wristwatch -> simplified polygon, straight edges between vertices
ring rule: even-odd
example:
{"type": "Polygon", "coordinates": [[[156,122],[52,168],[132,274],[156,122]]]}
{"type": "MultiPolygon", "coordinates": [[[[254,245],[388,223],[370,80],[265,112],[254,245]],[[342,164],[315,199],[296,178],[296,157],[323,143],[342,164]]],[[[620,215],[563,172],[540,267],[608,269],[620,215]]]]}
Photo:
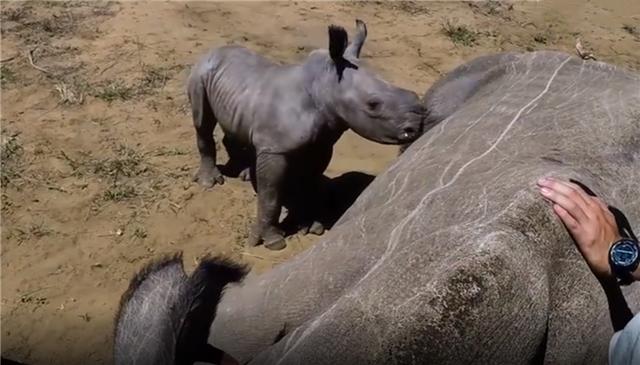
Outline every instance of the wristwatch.
{"type": "Polygon", "coordinates": [[[638,268],[640,261],[640,246],[637,240],[629,238],[622,238],[615,242],[614,242],[609,251],[609,259],[612,270],[615,276],[619,279],[619,283],[623,285],[629,285],[633,280],[632,273],[638,268]]]}

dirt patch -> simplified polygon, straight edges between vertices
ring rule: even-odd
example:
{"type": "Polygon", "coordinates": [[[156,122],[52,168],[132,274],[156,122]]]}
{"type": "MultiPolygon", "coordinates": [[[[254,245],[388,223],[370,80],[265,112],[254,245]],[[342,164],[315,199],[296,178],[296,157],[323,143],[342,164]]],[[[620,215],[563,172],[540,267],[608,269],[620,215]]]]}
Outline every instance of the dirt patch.
{"type": "MultiPolygon", "coordinates": [[[[183,249],[188,271],[204,254],[225,254],[262,272],[309,247],[318,237],[297,235],[288,239],[288,249],[278,252],[244,246],[255,212],[255,196],[249,184],[233,179],[207,192],[190,181],[199,161],[184,86],[190,65],[211,46],[240,43],[281,62],[298,62],[312,49],[326,46],[326,25],[340,23],[352,32],[355,18],[366,20],[370,32],[361,57],[389,81],[422,94],[441,74],[476,56],[495,51],[553,49],[573,53],[577,37],[600,60],[640,71],[639,18],[627,15],[640,13],[639,4],[616,5],[603,0],[588,2],[562,0],[553,2],[434,2],[246,3],[195,2],[99,2],[87,1],[45,2],[2,2],[1,11],[2,49],[0,71],[2,90],[2,355],[32,364],[111,363],[111,336],[116,305],[132,274],[151,258],[183,249]]],[[[327,175],[333,177],[354,171],[377,175],[396,157],[397,147],[376,145],[348,132],[339,142],[327,175]]],[[[220,150],[220,164],[227,160],[220,150]]]]}

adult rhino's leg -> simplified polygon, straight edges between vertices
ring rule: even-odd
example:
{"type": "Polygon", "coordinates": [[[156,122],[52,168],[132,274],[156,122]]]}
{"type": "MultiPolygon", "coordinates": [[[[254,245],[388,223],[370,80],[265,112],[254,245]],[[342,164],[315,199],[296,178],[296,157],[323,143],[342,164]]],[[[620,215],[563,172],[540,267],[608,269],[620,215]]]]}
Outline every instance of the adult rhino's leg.
{"type": "Polygon", "coordinates": [[[217,184],[223,184],[224,180],[223,176],[216,166],[216,154],[215,143],[213,133],[217,121],[207,98],[206,90],[200,81],[193,80],[189,82],[188,89],[189,99],[191,104],[193,121],[196,132],[198,150],[201,158],[200,167],[192,179],[207,189],[217,184]]]}
{"type": "Polygon", "coordinates": [[[229,160],[225,167],[225,174],[228,176],[236,176],[243,181],[251,181],[251,172],[250,174],[251,167],[255,162],[255,151],[249,146],[245,146],[234,139],[225,135],[222,142],[229,156],[229,160]]]}
{"type": "Polygon", "coordinates": [[[267,248],[274,250],[279,250],[285,248],[284,233],[278,226],[279,219],[282,207],[281,198],[285,174],[287,167],[287,161],[286,156],[281,154],[259,153],[256,159],[255,172],[255,181],[258,201],[256,222],[249,237],[248,246],[256,246],[262,241],[267,248]]]}

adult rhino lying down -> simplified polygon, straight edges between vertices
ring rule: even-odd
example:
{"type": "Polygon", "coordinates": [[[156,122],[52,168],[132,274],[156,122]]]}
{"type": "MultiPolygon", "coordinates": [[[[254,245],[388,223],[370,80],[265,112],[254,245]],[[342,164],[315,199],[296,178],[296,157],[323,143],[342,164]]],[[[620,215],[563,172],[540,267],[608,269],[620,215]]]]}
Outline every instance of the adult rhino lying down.
{"type": "Polygon", "coordinates": [[[312,51],[302,64],[290,65],[279,65],[243,47],[225,46],[213,50],[193,67],[187,86],[201,159],[200,167],[193,179],[207,188],[224,182],[223,176],[216,166],[216,152],[213,136],[215,126],[218,121],[225,135],[225,145],[231,158],[242,155],[247,149],[255,151],[255,171],[251,174],[258,197],[257,220],[247,244],[253,246],[262,242],[270,249],[284,249],[283,231],[278,226],[286,180],[293,181],[295,205],[288,212],[298,216],[304,231],[320,234],[324,233],[324,226],[316,219],[322,200],[319,185],[322,175],[330,161],[334,144],[348,128],[365,138],[384,144],[399,144],[413,141],[421,133],[424,110],[415,92],[393,86],[360,65],[360,52],[367,35],[366,23],[357,20],[357,34],[349,45],[347,32],[341,27],[329,26],[329,48],[312,51]]]}
{"type": "MultiPolygon", "coordinates": [[[[249,275],[239,284],[227,288],[218,307],[207,342],[247,364],[456,364],[605,363],[612,328],[606,298],[565,230],[534,186],[540,175],[576,178],[624,212],[636,228],[640,214],[640,115],[640,76],[600,62],[585,61],[556,51],[518,54],[498,54],[486,66],[501,65],[502,71],[483,85],[437,127],[417,140],[386,172],[377,177],[323,239],[307,251],[261,275],[249,275]]],[[[640,300],[638,289],[631,286],[624,291],[634,313],[640,300]]]]}

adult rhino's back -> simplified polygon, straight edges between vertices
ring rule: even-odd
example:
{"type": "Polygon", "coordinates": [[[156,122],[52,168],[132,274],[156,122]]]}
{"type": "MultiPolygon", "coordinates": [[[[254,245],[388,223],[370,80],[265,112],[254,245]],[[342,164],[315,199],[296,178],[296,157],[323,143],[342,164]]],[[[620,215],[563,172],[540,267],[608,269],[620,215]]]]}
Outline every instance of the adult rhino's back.
{"type": "MultiPolygon", "coordinates": [[[[345,363],[526,363],[542,357],[549,363],[604,362],[610,329],[606,299],[562,226],[534,189],[536,178],[549,174],[576,178],[623,211],[636,227],[640,213],[640,161],[640,77],[606,64],[585,61],[557,52],[524,53],[504,65],[504,73],[476,90],[474,97],[410,147],[386,172],[378,176],[326,237],[308,251],[266,273],[228,291],[220,305],[210,341],[242,360],[254,359],[254,363],[345,363]]],[[[638,293],[632,292],[632,310],[639,301],[638,293]]]]}

